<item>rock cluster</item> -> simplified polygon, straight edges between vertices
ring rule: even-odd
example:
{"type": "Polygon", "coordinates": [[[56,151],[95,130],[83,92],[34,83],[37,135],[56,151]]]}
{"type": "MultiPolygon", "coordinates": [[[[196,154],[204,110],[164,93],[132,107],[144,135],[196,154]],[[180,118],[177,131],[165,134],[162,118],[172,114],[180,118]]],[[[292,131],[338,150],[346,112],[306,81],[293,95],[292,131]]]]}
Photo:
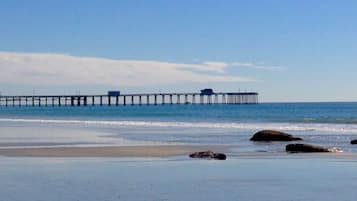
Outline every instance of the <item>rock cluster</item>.
{"type": "MultiPolygon", "coordinates": [[[[286,133],[278,131],[272,130],[262,130],[257,132],[251,137],[250,141],[261,142],[286,141],[298,141],[303,140],[302,138],[293,136],[293,135],[286,133]]],[[[316,145],[297,143],[295,144],[288,144],[285,148],[286,152],[293,153],[304,153],[325,152],[340,152],[341,150],[335,147],[325,147],[316,145]]],[[[192,158],[211,159],[222,160],[226,160],[227,156],[225,154],[221,153],[215,153],[211,151],[205,151],[201,152],[196,152],[189,155],[192,158]]],[[[350,141],[351,144],[357,144],[357,139],[350,141]]]]}

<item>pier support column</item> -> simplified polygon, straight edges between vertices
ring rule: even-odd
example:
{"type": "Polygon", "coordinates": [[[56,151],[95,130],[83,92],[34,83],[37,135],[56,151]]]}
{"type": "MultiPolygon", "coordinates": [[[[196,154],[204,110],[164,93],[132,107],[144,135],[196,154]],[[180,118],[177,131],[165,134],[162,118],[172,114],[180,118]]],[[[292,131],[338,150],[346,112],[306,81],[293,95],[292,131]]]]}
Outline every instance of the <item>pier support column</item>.
{"type": "Polygon", "coordinates": [[[92,96],[92,106],[96,105],[95,104],[95,98],[96,97],[92,96]]]}
{"type": "Polygon", "coordinates": [[[204,95],[200,95],[200,104],[204,104],[204,95]]]}
{"type": "Polygon", "coordinates": [[[150,97],[151,96],[147,95],[147,105],[151,104],[150,103],[150,97]]]}
{"type": "Polygon", "coordinates": [[[103,106],[103,96],[100,96],[100,106],[103,106]]]}
{"type": "Polygon", "coordinates": [[[208,101],[207,99],[208,104],[212,104],[212,97],[213,96],[209,95],[207,97],[208,101]]]}
{"type": "Polygon", "coordinates": [[[139,95],[139,105],[142,105],[142,97],[143,96],[139,95]]]}
{"type": "Polygon", "coordinates": [[[87,96],[85,96],[83,97],[84,101],[83,99],[83,105],[86,106],[87,106],[87,96]]]}
{"type": "Polygon", "coordinates": [[[186,93],[185,95],[185,104],[189,104],[188,99],[188,95],[186,93]]]}
{"type": "Polygon", "coordinates": [[[74,98],[75,97],[71,96],[71,105],[73,108],[74,104],[74,98]]]}
{"type": "Polygon", "coordinates": [[[170,103],[172,106],[173,102],[173,98],[172,94],[168,95],[170,96],[170,103]]]}
{"type": "Polygon", "coordinates": [[[165,95],[162,95],[162,104],[165,104],[165,95]]]}
{"type": "Polygon", "coordinates": [[[58,106],[61,107],[61,96],[58,96],[58,106]]]}
{"type": "Polygon", "coordinates": [[[177,104],[180,104],[181,101],[180,100],[181,95],[177,95],[177,104]]]}
{"type": "Polygon", "coordinates": [[[108,106],[111,106],[111,96],[107,96],[108,102],[108,106]]]}
{"type": "Polygon", "coordinates": [[[131,96],[131,105],[134,105],[134,96],[131,96]]]}
{"type": "Polygon", "coordinates": [[[154,104],[157,105],[157,95],[154,95],[154,104]]]}
{"type": "Polygon", "coordinates": [[[126,103],[126,96],[124,96],[123,99],[123,104],[125,107],[126,103]]]}
{"type": "Polygon", "coordinates": [[[259,103],[259,99],[257,94],[256,96],[256,103],[257,105],[259,103]]]}
{"type": "Polygon", "coordinates": [[[116,96],[115,105],[118,106],[119,104],[119,96],[116,96]]]}

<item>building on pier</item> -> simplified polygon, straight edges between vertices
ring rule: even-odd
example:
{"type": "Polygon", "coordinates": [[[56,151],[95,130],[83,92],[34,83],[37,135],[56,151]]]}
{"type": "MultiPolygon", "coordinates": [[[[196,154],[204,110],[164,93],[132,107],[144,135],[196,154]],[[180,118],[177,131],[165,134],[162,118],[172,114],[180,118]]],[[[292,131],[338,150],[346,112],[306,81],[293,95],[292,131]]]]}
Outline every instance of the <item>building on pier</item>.
{"type": "Polygon", "coordinates": [[[120,91],[108,91],[107,95],[108,93],[108,96],[120,96],[120,91]]]}
{"type": "Polygon", "coordinates": [[[213,89],[205,88],[207,89],[202,89],[201,91],[201,95],[213,95],[214,94],[213,89]]]}

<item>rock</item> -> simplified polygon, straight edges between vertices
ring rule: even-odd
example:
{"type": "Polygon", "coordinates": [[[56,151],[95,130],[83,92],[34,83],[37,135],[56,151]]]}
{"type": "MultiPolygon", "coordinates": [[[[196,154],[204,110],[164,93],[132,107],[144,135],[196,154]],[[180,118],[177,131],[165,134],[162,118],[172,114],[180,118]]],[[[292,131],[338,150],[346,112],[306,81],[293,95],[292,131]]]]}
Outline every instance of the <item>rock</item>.
{"type": "Polygon", "coordinates": [[[209,159],[226,160],[226,155],[222,153],[215,153],[211,151],[205,151],[203,152],[196,152],[189,155],[192,158],[196,158],[209,159]]]}
{"type": "Polygon", "coordinates": [[[286,151],[289,152],[295,153],[300,152],[334,152],[338,149],[334,148],[330,148],[319,146],[307,144],[288,144],[286,147],[286,151]]]}
{"type": "Polygon", "coordinates": [[[221,160],[226,160],[226,158],[227,158],[225,154],[221,153],[214,153],[214,159],[221,160]]]}
{"type": "Polygon", "coordinates": [[[252,138],[249,140],[254,141],[293,141],[302,140],[302,138],[292,136],[292,135],[278,131],[270,130],[263,130],[254,134],[252,138]]]}
{"type": "Polygon", "coordinates": [[[354,145],[355,144],[357,144],[357,139],[354,140],[353,139],[350,143],[354,145]]]}

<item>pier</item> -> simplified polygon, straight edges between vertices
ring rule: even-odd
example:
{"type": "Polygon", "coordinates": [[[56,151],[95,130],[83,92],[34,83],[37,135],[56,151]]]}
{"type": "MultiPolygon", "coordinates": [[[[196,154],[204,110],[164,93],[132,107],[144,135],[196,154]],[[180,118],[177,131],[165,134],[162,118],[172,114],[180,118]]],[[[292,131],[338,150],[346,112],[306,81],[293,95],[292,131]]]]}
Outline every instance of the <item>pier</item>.
{"type": "Polygon", "coordinates": [[[87,106],[97,106],[95,105],[104,106],[104,105],[111,106],[142,105],[153,105],[176,104],[258,104],[258,93],[254,92],[232,92],[228,93],[224,92],[217,92],[206,93],[201,91],[201,93],[150,93],[130,94],[110,93],[102,95],[34,95],[12,96],[8,96],[4,95],[0,96],[0,107],[53,107],[70,106],[74,107],[87,106]]]}

